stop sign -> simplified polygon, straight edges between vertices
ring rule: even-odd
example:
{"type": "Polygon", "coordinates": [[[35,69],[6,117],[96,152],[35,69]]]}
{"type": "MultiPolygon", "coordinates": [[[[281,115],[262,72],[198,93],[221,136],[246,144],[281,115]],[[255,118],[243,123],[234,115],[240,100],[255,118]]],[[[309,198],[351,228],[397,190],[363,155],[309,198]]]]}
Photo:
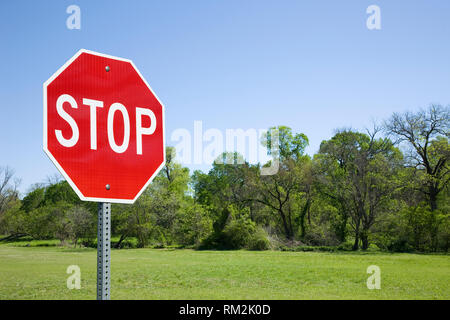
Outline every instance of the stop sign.
{"type": "Polygon", "coordinates": [[[104,202],[133,203],[165,164],[164,130],[164,107],[135,66],[132,61],[82,49],[60,68],[43,86],[44,106],[43,149],[82,200],[104,202]]]}

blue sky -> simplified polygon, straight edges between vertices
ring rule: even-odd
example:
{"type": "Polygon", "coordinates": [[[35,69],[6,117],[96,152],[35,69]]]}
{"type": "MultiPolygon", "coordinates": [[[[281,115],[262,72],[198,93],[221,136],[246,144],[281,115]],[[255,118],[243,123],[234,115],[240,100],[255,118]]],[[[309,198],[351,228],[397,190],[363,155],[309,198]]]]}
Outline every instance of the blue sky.
{"type": "Polygon", "coordinates": [[[103,1],[17,1],[1,1],[0,8],[0,32],[2,40],[0,90],[0,166],[10,165],[22,180],[21,191],[25,192],[31,183],[40,182],[58,171],[42,151],[42,84],[62,65],[81,48],[132,59],[166,107],[167,143],[171,144],[170,133],[177,128],[193,129],[194,120],[202,120],[204,129],[249,128],[265,128],[275,125],[286,125],[306,134],[310,140],[309,154],[316,152],[322,140],[330,138],[335,128],[350,127],[361,129],[371,125],[372,120],[382,120],[395,111],[415,110],[433,103],[449,104],[450,100],[450,1],[401,1],[361,0],[347,1],[253,0],[103,1]],[[381,8],[381,30],[367,30],[366,25],[366,8],[373,3],[381,8]],[[81,30],[66,29],[67,8],[71,3],[81,7],[81,30]]]}

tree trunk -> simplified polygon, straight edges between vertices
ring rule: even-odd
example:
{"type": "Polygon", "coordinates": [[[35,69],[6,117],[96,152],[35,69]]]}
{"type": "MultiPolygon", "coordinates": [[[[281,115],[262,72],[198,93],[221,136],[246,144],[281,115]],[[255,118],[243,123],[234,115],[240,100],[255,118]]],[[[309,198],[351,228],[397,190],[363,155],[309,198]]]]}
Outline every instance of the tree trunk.
{"type": "Polygon", "coordinates": [[[16,240],[27,235],[28,234],[12,234],[10,235],[0,239],[0,241],[7,241],[16,240]]]}
{"type": "Polygon", "coordinates": [[[429,199],[431,210],[431,211],[435,211],[437,208],[437,195],[438,193],[435,187],[433,186],[432,185],[429,189],[429,199]]]}
{"type": "Polygon", "coordinates": [[[301,230],[301,234],[300,238],[303,240],[305,236],[306,231],[305,230],[304,216],[301,216],[300,223],[301,230]]]}
{"type": "Polygon", "coordinates": [[[341,214],[342,218],[342,221],[335,227],[335,231],[340,242],[343,243],[346,241],[347,233],[347,228],[348,216],[346,212],[344,211],[343,210],[341,214]]]}
{"type": "Polygon", "coordinates": [[[279,213],[281,217],[283,222],[283,226],[285,231],[286,236],[288,240],[292,240],[292,235],[289,228],[287,223],[286,218],[282,210],[279,210],[279,213]]]}
{"type": "Polygon", "coordinates": [[[304,239],[306,233],[305,222],[305,218],[310,206],[310,200],[308,199],[304,207],[301,212],[300,217],[301,236],[301,239],[304,239]]]}
{"type": "Polygon", "coordinates": [[[114,246],[115,249],[119,249],[121,244],[125,239],[127,236],[122,234],[119,240],[114,246]]]}
{"type": "Polygon", "coordinates": [[[363,231],[360,236],[361,237],[362,245],[362,250],[367,250],[369,246],[368,234],[365,229],[364,231],[363,229],[363,231]]]}
{"type": "Polygon", "coordinates": [[[355,230],[355,240],[354,244],[352,248],[353,251],[355,251],[359,249],[359,221],[356,225],[355,230]]]}

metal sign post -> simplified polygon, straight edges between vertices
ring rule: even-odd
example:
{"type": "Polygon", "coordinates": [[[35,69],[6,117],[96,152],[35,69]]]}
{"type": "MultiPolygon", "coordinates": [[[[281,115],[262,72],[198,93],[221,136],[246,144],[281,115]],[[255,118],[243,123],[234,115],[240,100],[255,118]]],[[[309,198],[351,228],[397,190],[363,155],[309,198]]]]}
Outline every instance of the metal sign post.
{"type": "Polygon", "coordinates": [[[99,202],[98,205],[98,227],[97,250],[97,300],[110,300],[110,252],[111,218],[111,203],[99,202]]]}

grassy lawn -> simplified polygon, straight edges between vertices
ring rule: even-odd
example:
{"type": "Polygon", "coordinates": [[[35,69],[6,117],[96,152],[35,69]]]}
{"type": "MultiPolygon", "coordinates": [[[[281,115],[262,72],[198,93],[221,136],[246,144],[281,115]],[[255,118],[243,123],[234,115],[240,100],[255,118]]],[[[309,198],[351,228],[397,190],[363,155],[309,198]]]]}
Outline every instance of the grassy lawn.
{"type": "MultiPolygon", "coordinates": [[[[348,253],[223,251],[164,250],[160,249],[131,249],[112,251],[112,299],[450,299],[450,255],[433,255],[365,253],[348,253]],[[368,290],[366,284],[368,276],[366,270],[369,265],[378,265],[381,269],[381,290],[368,290]]],[[[96,249],[72,249],[56,247],[20,247],[0,244],[0,299],[96,299],[96,249]],[[66,270],[69,265],[78,265],[81,269],[81,290],[69,290],[66,286],[67,277],[66,270]]]]}

